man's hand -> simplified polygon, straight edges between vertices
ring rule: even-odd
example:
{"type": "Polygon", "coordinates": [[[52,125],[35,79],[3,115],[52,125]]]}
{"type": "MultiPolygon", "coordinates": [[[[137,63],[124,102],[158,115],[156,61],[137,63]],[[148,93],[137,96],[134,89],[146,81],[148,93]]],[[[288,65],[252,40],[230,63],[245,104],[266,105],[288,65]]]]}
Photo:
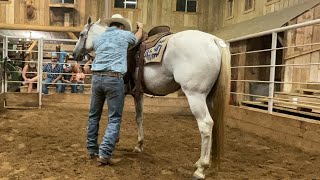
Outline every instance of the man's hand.
{"type": "Polygon", "coordinates": [[[137,22],[137,29],[143,29],[143,23],[139,22],[137,22]]]}
{"type": "Polygon", "coordinates": [[[84,69],[85,74],[89,74],[90,72],[90,67],[91,66],[85,65],[83,69],[84,69]]]}
{"type": "Polygon", "coordinates": [[[53,80],[49,86],[54,86],[57,81],[54,80],[54,82],[53,80]]]}
{"type": "Polygon", "coordinates": [[[137,32],[135,34],[136,39],[139,41],[140,41],[143,35],[143,24],[141,22],[137,22],[137,32]]]}

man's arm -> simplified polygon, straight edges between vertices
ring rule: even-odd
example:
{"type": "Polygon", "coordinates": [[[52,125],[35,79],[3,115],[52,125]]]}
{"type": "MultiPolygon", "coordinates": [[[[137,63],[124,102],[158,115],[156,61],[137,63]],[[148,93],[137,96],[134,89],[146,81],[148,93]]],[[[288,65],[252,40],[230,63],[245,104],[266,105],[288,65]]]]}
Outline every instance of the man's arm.
{"type": "Polygon", "coordinates": [[[52,81],[52,83],[56,83],[58,80],[62,78],[62,77],[61,73],[57,78],[52,81]]]}
{"type": "Polygon", "coordinates": [[[50,65],[46,64],[43,66],[43,72],[47,72],[48,66],[50,65]]]}
{"type": "Polygon", "coordinates": [[[69,54],[67,53],[66,52],[65,63],[67,63],[69,59],[69,54]]]}
{"type": "Polygon", "coordinates": [[[63,75],[62,77],[62,81],[66,83],[72,83],[68,80],[64,79],[63,75]]]}
{"type": "MultiPolygon", "coordinates": [[[[58,74],[60,75],[55,79],[54,79],[52,83],[55,83],[62,78],[62,74],[58,74]]],[[[63,73],[63,66],[61,65],[57,65],[59,68],[59,72],[57,73],[63,73]]]]}
{"type": "Polygon", "coordinates": [[[137,22],[137,29],[138,29],[136,33],[135,34],[136,39],[139,41],[140,41],[143,35],[143,24],[139,22],[137,22]]]}
{"type": "Polygon", "coordinates": [[[22,72],[22,76],[25,82],[28,78],[26,76],[27,71],[28,67],[28,65],[25,65],[22,72]]]}
{"type": "Polygon", "coordinates": [[[85,74],[89,74],[90,72],[90,66],[88,65],[92,64],[92,59],[91,59],[89,60],[88,60],[84,66],[84,70],[85,74]]]}

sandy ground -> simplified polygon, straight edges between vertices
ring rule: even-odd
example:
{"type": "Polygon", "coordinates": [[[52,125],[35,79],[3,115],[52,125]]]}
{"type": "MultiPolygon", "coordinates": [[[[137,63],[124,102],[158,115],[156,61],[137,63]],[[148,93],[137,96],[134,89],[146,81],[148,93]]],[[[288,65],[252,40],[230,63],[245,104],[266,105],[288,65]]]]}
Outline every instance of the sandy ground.
{"type": "MultiPolygon", "coordinates": [[[[118,144],[114,156],[123,160],[117,164],[113,166],[96,167],[96,162],[87,158],[85,146],[87,110],[76,110],[64,108],[45,108],[32,110],[10,110],[0,113],[0,179],[80,179],[132,179],[137,180],[144,179],[149,180],[158,179],[162,180],[173,179],[189,179],[195,170],[193,165],[199,157],[200,151],[200,137],[195,119],[189,116],[175,116],[159,114],[145,114],[145,148],[142,154],[131,153],[137,139],[136,126],[133,113],[124,113],[120,142],[118,144]]],[[[266,138],[262,138],[234,129],[226,128],[226,146],[225,157],[222,163],[220,173],[213,169],[207,170],[207,179],[320,179],[320,155],[305,153],[295,148],[283,145],[266,138]]],[[[102,120],[101,136],[103,134],[106,124],[106,113],[102,120]]]]}

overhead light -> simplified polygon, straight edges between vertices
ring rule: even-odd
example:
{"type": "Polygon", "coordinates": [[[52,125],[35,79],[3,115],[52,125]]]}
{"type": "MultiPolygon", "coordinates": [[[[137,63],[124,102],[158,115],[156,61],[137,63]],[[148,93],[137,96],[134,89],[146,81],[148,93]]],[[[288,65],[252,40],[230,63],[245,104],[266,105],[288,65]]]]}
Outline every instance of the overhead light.
{"type": "Polygon", "coordinates": [[[24,37],[29,38],[39,38],[43,37],[42,34],[35,31],[29,31],[31,32],[27,32],[23,33],[24,37]]]}
{"type": "Polygon", "coordinates": [[[135,1],[128,1],[124,2],[124,4],[137,4],[137,2],[135,1]]]}

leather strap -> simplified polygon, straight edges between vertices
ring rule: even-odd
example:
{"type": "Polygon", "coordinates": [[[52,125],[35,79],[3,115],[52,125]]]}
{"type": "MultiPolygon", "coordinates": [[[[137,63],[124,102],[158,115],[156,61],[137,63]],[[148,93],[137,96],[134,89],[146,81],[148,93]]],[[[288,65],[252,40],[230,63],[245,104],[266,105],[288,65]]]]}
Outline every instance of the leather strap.
{"type": "Polygon", "coordinates": [[[95,71],[94,70],[93,75],[106,76],[114,77],[121,78],[124,76],[122,74],[118,72],[106,71],[95,71]]]}

